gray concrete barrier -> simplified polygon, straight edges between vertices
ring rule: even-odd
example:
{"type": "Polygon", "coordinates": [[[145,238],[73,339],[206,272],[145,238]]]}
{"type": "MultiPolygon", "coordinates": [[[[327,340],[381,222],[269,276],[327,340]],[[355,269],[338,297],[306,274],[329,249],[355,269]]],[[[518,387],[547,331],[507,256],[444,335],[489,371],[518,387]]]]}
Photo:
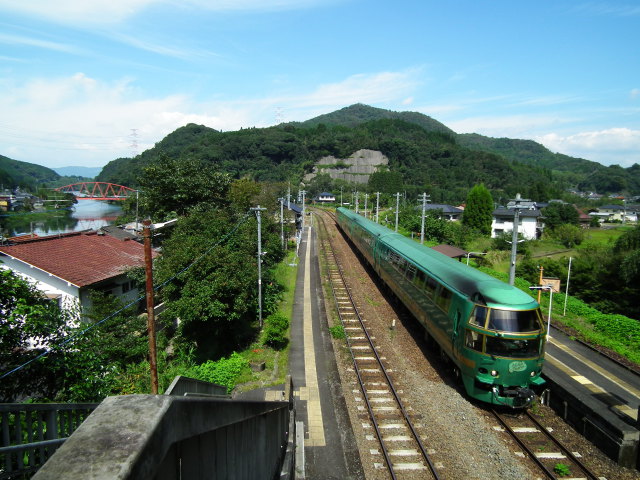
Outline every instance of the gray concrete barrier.
{"type": "Polygon", "coordinates": [[[55,453],[33,478],[37,480],[57,479],[146,479],[171,480],[180,478],[199,479],[222,478],[245,479],[272,479],[280,475],[289,442],[291,419],[290,402],[265,402],[243,401],[214,397],[149,395],[130,395],[106,398],[100,405],[55,453]]]}

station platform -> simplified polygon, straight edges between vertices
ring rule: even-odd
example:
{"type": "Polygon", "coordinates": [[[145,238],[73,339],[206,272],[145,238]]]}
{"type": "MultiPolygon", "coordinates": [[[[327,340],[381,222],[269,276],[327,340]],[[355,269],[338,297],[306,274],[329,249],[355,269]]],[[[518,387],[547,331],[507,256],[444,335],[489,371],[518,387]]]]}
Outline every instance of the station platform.
{"type": "Polygon", "coordinates": [[[312,226],[305,228],[299,249],[299,265],[291,329],[291,341],[289,359],[289,370],[293,380],[295,405],[297,417],[297,478],[316,479],[364,479],[359,454],[351,427],[335,360],[331,338],[328,332],[319,267],[315,230],[312,226]],[[300,451],[303,445],[304,456],[300,451]]]}
{"type": "Polygon", "coordinates": [[[614,362],[583,344],[574,340],[559,330],[552,327],[551,336],[546,348],[546,356],[543,374],[550,390],[547,401],[552,408],[579,432],[597,446],[620,465],[630,468],[637,468],[640,464],[640,435],[638,419],[638,410],[640,406],[640,376],[614,362]]]}

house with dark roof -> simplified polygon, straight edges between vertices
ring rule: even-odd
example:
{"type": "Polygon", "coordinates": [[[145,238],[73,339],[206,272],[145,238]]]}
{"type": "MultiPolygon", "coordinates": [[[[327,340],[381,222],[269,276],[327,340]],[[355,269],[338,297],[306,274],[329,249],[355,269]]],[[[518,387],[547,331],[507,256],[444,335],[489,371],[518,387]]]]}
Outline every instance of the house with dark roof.
{"type": "Polygon", "coordinates": [[[58,302],[61,307],[72,310],[80,307],[82,312],[91,306],[89,291],[94,290],[112,294],[127,302],[134,300],[139,297],[140,293],[132,281],[125,274],[131,268],[144,266],[144,245],[132,240],[116,238],[112,236],[95,232],[74,232],[74,233],[35,238],[10,245],[0,245],[0,268],[10,269],[33,284],[47,296],[58,302]]]}
{"type": "MultiPolygon", "coordinates": [[[[428,203],[424,205],[425,211],[430,211],[439,212],[440,218],[451,221],[458,221],[463,213],[463,209],[449,205],[445,204],[436,204],[428,203]]],[[[419,210],[422,210],[422,205],[418,205],[416,208],[419,210]]]]}
{"type": "Polygon", "coordinates": [[[322,192],[317,196],[316,201],[320,203],[334,203],[336,200],[335,196],[331,193],[327,192],[322,192]]]}

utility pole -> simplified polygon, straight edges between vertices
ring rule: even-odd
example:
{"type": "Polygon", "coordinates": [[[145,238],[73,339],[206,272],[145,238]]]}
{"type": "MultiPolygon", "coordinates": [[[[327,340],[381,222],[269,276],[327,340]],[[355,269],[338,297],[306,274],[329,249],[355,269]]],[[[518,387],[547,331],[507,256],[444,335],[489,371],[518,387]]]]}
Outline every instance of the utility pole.
{"type": "Polygon", "coordinates": [[[365,212],[364,215],[366,219],[367,217],[367,209],[368,199],[368,195],[369,194],[365,193],[365,197],[364,212],[365,212]]]}
{"type": "Polygon", "coordinates": [[[355,193],[355,213],[358,214],[359,210],[359,193],[357,190],[355,193]]]}
{"type": "Polygon", "coordinates": [[[283,250],[285,249],[284,228],[283,216],[284,214],[284,199],[280,198],[280,213],[281,233],[281,245],[283,250]]]}
{"type": "Polygon", "coordinates": [[[249,209],[256,212],[257,222],[257,230],[258,228],[257,236],[258,248],[257,253],[258,275],[258,291],[259,325],[261,329],[263,324],[262,315],[262,284],[261,269],[262,257],[265,252],[262,252],[261,245],[261,216],[260,212],[266,210],[266,208],[261,208],[259,204],[254,208],[249,209]]]}
{"type": "Polygon", "coordinates": [[[343,205],[343,187],[340,187],[340,207],[344,206],[343,205]]]}
{"type": "Polygon", "coordinates": [[[376,192],[376,215],[375,219],[376,223],[379,223],[379,200],[380,192],[376,192]]]}
{"type": "Polygon", "coordinates": [[[304,232],[305,220],[306,211],[305,206],[305,196],[307,192],[303,189],[300,193],[302,201],[302,220],[301,225],[302,233],[304,232]]]}
{"type": "Polygon", "coordinates": [[[395,232],[398,232],[399,212],[399,200],[401,195],[398,191],[398,193],[396,193],[396,203],[395,222],[395,232]]]}
{"type": "Polygon", "coordinates": [[[139,230],[139,223],[138,208],[139,192],[140,191],[136,190],[136,212],[135,229],[136,235],[139,230]]]}
{"type": "Polygon", "coordinates": [[[565,293],[565,298],[563,312],[563,316],[566,316],[567,300],[568,298],[569,284],[571,272],[572,257],[570,256],[569,260],[567,277],[565,293]]]}
{"type": "Polygon", "coordinates": [[[420,243],[424,245],[424,233],[425,213],[428,194],[427,196],[426,192],[421,195],[422,203],[421,225],[421,239],[420,243]]]}
{"type": "Polygon", "coordinates": [[[151,390],[152,394],[158,394],[158,383],[157,362],[156,339],[154,309],[153,287],[152,264],[151,237],[150,230],[151,221],[147,218],[143,223],[144,250],[145,256],[146,290],[147,322],[149,345],[149,358],[151,382],[151,390]]]}
{"type": "Polygon", "coordinates": [[[515,281],[516,260],[518,239],[518,229],[520,209],[522,208],[522,204],[523,200],[518,192],[514,200],[515,204],[514,209],[514,217],[512,233],[512,244],[510,264],[509,277],[509,284],[513,286],[515,281]]]}

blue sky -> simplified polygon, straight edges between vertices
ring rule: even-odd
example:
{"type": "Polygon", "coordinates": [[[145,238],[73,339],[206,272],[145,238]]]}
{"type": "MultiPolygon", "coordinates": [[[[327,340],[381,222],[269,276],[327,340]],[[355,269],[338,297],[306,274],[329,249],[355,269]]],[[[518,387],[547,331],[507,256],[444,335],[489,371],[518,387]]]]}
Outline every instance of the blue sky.
{"type": "Polygon", "coordinates": [[[627,167],[640,162],[640,6],[636,1],[540,0],[395,0],[55,0],[0,0],[0,155],[57,168],[70,165],[101,166],[113,159],[145,150],[179,127],[192,122],[225,131],[273,125],[282,121],[305,120],[358,102],[397,111],[416,111],[427,114],[460,133],[475,132],[489,136],[534,139],[556,152],[627,167]]]}

